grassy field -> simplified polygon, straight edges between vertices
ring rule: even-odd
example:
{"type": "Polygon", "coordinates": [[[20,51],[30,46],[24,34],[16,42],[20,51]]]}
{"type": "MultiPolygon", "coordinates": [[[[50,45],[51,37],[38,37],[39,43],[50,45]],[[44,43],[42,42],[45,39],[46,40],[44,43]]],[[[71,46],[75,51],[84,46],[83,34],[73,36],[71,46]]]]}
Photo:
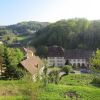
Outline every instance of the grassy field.
{"type": "Polygon", "coordinates": [[[91,83],[93,79],[93,75],[85,74],[71,74],[67,76],[65,76],[63,77],[59,83],[60,84],[54,85],[56,84],[47,84],[49,85],[45,88],[40,90],[42,91],[41,92],[37,98],[37,100],[100,100],[100,87],[96,87],[91,84],[91,83]],[[69,94],[72,94],[72,99],[71,96],[69,94]]]}
{"type": "Polygon", "coordinates": [[[1,79],[0,84],[0,100],[35,100],[35,98],[38,92],[37,91],[38,84],[36,83],[34,83],[30,81],[17,80],[13,81],[15,80],[7,81],[2,81],[1,79]]]}
{"type": "Polygon", "coordinates": [[[69,75],[62,77],[62,78],[59,83],[65,85],[71,85],[78,86],[76,85],[80,86],[84,86],[86,85],[89,86],[93,84],[91,84],[94,76],[89,74],[69,74],[69,75]]]}
{"type": "Polygon", "coordinates": [[[34,34],[24,34],[26,35],[21,35],[17,36],[17,38],[20,43],[24,45],[29,44],[30,44],[32,39],[34,38],[34,34]]]}
{"type": "Polygon", "coordinates": [[[100,100],[100,89],[96,87],[81,86],[72,86],[68,85],[70,86],[66,85],[61,85],[49,84],[44,90],[44,92],[43,90],[39,96],[38,96],[37,100],[76,100],[76,97],[73,95],[73,99],[72,99],[68,96],[64,94],[67,93],[73,92],[78,95],[78,99],[77,100],[100,100]]]}
{"type": "Polygon", "coordinates": [[[42,83],[35,83],[30,80],[31,79],[23,80],[16,80],[2,81],[1,79],[0,84],[0,100],[100,100],[100,87],[93,86],[93,84],[91,84],[93,79],[93,75],[85,74],[71,74],[66,76],[65,76],[60,80],[59,84],[52,84],[50,83],[46,86],[48,87],[43,87],[42,83]],[[72,94],[72,98],[71,96],[70,94],[72,94]]]}
{"type": "Polygon", "coordinates": [[[17,36],[17,38],[19,41],[24,40],[30,38],[30,35],[24,34],[26,35],[21,35],[17,36]]]}

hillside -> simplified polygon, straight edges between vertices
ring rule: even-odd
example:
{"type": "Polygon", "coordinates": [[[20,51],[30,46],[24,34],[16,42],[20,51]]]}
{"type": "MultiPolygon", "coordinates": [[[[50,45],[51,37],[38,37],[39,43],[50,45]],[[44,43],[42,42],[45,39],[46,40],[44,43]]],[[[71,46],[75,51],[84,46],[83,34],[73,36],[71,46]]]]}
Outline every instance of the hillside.
{"type": "Polygon", "coordinates": [[[18,35],[23,34],[31,34],[37,31],[42,28],[46,27],[46,26],[50,24],[47,22],[40,22],[34,21],[30,21],[28,22],[21,22],[17,24],[6,26],[0,26],[0,35],[3,35],[8,33],[6,32],[11,32],[18,35]]]}
{"type": "MultiPolygon", "coordinates": [[[[9,34],[9,35],[4,37],[4,40],[9,41],[12,36],[14,37],[13,34],[16,35],[17,33],[17,37],[18,41],[19,41],[25,45],[27,44],[35,47],[37,51],[37,55],[43,56],[47,56],[47,50],[48,46],[57,45],[61,46],[66,49],[85,49],[94,50],[98,48],[100,48],[100,20],[90,21],[86,19],[79,19],[77,18],[75,19],[61,20],[54,23],[42,22],[31,21],[29,22],[22,22],[14,25],[6,26],[1,26],[0,29],[0,36],[4,36],[5,34],[9,34]]],[[[12,40],[16,41],[16,38],[12,40]]]]}
{"type": "Polygon", "coordinates": [[[93,81],[93,76],[88,74],[78,74],[80,75],[76,74],[77,75],[73,74],[69,74],[71,75],[64,76],[60,81],[61,82],[57,84],[49,83],[47,86],[47,87],[41,89],[41,93],[38,95],[37,100],[58,100],[59,97],[59,100],[99,100],[100,98],[100,88],[96,86],[92,86],[94,85],[90,83],[93,81]]]}
{"type": "MultiPolygon", "coordinates": [[[[100,22],[99,20],[95,21],[91,21],[84,19],[71,19],[67,20],[61,20],[55,23],[53,23],[44,28],[39,30],[39,31],[35,33],[35,37],[32,42],[32,46],[34,46],[39,49],[42,45],[42,48],[46,48],[46,47],[54,45],[58,45],[63,47],[67,49],[88,49],[95,50],[96,48],[100,48],[100,22]]],[[[39,53],[40,55],[40,52],[39,53]]]]}

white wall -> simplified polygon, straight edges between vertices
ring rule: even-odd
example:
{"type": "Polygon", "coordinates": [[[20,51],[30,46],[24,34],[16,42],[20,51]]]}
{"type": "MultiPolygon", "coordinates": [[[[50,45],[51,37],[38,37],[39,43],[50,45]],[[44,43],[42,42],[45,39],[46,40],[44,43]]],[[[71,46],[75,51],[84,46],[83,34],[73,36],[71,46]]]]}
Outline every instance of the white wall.
{"type": "MultiPolygon", "coordinates": [[[[64,66],[66,61],[64,57],[49,57],[47,58],[48,62],[48,66],[64,66]]],[[[88,64],[88,63],[86,59],[68,59],[70,64],[73,66],[74,63],[77,67],[79,63],[81,67],[83,63],[86,67],[88,64]]]]}
{"type": "Polygon", "coordinates": [[[75,64],[77,67],[79,63],[80,65],[81,67],[83,63],[86,67],[88,63],[87,63],[86,59],[69,59],[69,61],[71,65],[75,64]]]}
{"type": "Polygon", "coordinates": [[[64,66],[65,65],[65,61],[64,57],[48,57],[48,66],[64,66]]]}

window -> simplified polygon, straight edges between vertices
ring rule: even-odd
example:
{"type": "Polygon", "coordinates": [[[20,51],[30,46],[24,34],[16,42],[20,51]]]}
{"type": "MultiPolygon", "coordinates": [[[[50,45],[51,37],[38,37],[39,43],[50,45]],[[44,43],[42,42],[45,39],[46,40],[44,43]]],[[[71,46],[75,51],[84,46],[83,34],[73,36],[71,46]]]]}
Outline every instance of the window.
{"type": "Polygon", "coordinates": [[[49,57],[49,59],[54,59],[54,57],[49,57]]]}
{"type": "Polygon", "coordinates": [[[73,59],[74,62],[77,60],[73,59]]]}
{"type": "Polygon", "coordinates": [[[85,59],[82,59],[82,61],[85,61],[85,59]]]}
{"type": "Polygon", "coordinates": [[[70,61],[73,61],[73,59],[70,59],[70,61]]]}
{"type": "Polygon", "coordinates": [[[76,60],[75,59],[71,59],[71,61],[75,62],[76,60]]]}
{"type": "Polygon", "coordinates": [[[62,60],[57,60],[57,62],[62,62],[62,60]]]}
{"type": "Polygon", "coordinates": [[[57,57],[58,59],[62,59],[62,57],[57,57]]]}
{"type": "Polygon", "coordinates": [[[62,66],[63,64],[62,63],[58,63],[58,66],[62,66]]]}
{"type": "Polygon", "coordinates": [[[80,60],[81,59],[78,59],[78,63],[80,60]]]}

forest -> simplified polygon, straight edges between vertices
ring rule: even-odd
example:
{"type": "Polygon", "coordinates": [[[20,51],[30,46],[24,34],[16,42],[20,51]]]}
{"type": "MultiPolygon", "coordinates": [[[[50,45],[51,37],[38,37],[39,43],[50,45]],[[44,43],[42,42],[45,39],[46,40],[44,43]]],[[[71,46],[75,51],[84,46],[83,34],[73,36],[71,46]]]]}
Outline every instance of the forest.
{"type": "Polygon", "coordinates": [[[46,53],[47,49],[48,46],[57,45],[61,46],[66,49],[81,49],[96,50],[98,48],[100,48],[100,22],[99,20],[91,21],[88,20],[83,18],[80,19],[78,18],[74,19],[64,20],[57,21],[56,23],[53,23],[44,28],[39,30],[39,31],[35,33],[35,37],[32,42],[32,45],[36,47],[37,49],[37,53],[41,55],[46,53]]]}
{"type": "MultiPolygon", "coordinates": [[[[14,38],[14,41],[18,40],[19,37],[18,36],[22,37],[24,34],[25,39],[23,39],[24,43],[23,41],[24,45],[25,43],[29,46],[35,47],[36,51],[36,54],[42,56],[47,56],[48,46],[51,46],[56,45],[61,46],[66,49],[80,49],[97,50],[95,49],[100,48],[100,20],[95,20],[91,21],[84,18],[73,18],[75,19],[61,20],[54,23],[42,22],[37,22],[33,21],[27,22],[23,22],[13,25],[5,26],[1,26],[0,29],[0,36],[3,36],[3,40],[7,40],[7,41],[11,40],[11,36],[17,38],[14,38]],[[28,39],[26,38],[30,36],[32,38],[28,38],[28,39]],[[25,35],[26,34],[28,35],[25,35]]],[[[19,42],[21,42],[20,40],[19,42]]]]}

